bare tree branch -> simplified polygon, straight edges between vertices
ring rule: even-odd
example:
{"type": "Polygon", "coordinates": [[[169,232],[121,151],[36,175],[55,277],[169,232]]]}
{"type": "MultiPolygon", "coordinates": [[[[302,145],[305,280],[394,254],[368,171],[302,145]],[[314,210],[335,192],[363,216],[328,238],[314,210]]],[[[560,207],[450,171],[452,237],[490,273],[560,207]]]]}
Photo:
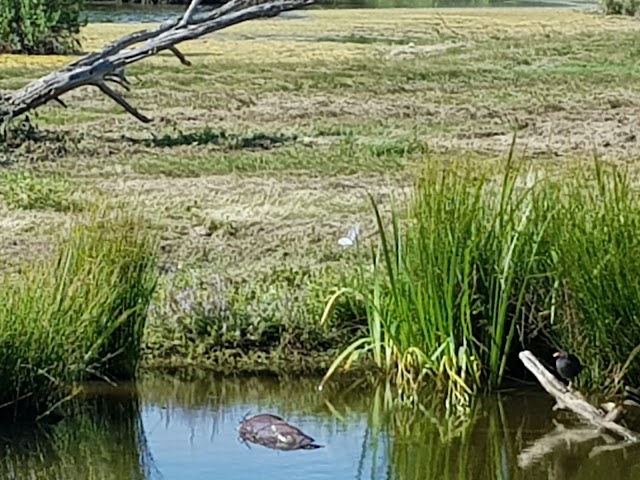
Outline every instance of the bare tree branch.
{"type": "Polygon", "coordinates": [[[173,46],[168,48],[178,59],[183,65],[187,66],[191,66],[192,64],[178,49],[177,47],[173,46]]]}
{"type": "Polygon", "coordinates": [[[152,120],[141,113],[137,109],[132,106],[117,92],[112,89],[102,81],[95,82],[95,84],[100,90],[111,98],[119,104],[129,113],[139,120],[144,123],[150,123],[152,120]]]}
{"type": "Polygon", "coordinates": [[[150,57],[164,50],[168,50],[176,56],[183,65],[190,66],[191,62],[177,49],[176,45],[252,19],[274,17],[285,11],[302,8],[311,4],[315,0],[231,0],[215,10],[202,12],[196,15],[201,0],[192,0],[182,18],[164,22],[155,29],[138,31],[110,43],[100,51],[89,54],[52,73],[33,81],[24,87],[5,96],[0,103],[0,124],[54,100],[60,102],[59,97],[65,93],[82,86],[94,85],[124,108],[129,113],[139,120],[146,123],[152,121],[126,102],[122,96],[104,83],[110,81],[128,88],[128,82],[120,72],[126,66],[150,57]]]}
{"type": "Polygon", "coordinates": [[[120,86],[126,90],[127,92],[131,91],[131,89],[128,83],[117,76],[110,75],[106,75],[104,78],[105,81],[109,81],[114,83],[120,86]]]}
{"type": "Polygon", "coordinates": [[[200,0],[192,0],[186,11],[184,15],[180,21],[177,26],[179,28],[186,26],[189,22],[195,11],[200,3],[200,0]]]}

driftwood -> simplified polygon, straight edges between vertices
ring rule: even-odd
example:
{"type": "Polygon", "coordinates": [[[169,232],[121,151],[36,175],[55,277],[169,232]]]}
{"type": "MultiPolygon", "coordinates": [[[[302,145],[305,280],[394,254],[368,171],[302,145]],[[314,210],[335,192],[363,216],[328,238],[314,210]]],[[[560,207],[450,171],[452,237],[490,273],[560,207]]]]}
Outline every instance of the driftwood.
{"type": "Polygon", "coordinates": [[[518,355],[526,368],[535,376],[546,391],[555,398],[557,404],[554,408],[561,408],[570,410],[587,422],[596,427],[600,431],[607,431],[620,437],[629,442],[640,442],[640,435],[615,422],[622,416],[623,410],[618,404],[607,412],[592,405],[578,392],[570,390],[542,365],[538,359],[529,351],[523,351],[518,355]]]}
{"type": "Polygon", "coordinates": [[[528,370],[534,374],[544,389],[555,398],[556,402],[554,409],[560,408],[570,410],[592,427],[584,425],[569,428],[554,421],[556,428],[538,439],[518,454],[518,465],[522,468],[526,468],[538,462],[544,457],[569,444],[574,445],[585,442],[603,439],[607,444],[593,447],[588,455],[590,457],[606,452],[627,447],[640,441],[640,435],[615,422],[621,419],[624,413],[623,405],[611,402],[605,403],[599,408],[591,404],[578,392],[569,389],[541,364],[539,360],[529,351],[524,351],[519,354],[520,359],[528,370]]]}
{"type": "Polygon", "coordinates": [[[59,97],[65,93],[82,86],[93,86],[122,106],[127,112],[142,122],[150,122],[151,118],[147,117],[126,101],[122,95],[111,87],[108,82],[118,85],[129,91],[129,85],[124,76],[124,67],[154,55],[162,51],[170,51],[183,65],[190,66],[190,61],[178,50],[177,45],[183,42],[196,39],[211,33],[252,19],[274,17],[285,11],[297,9],[312,4],[314,0],[231,0],[215,10],[197,11],[201,0],[192,0],[183,16],[160,24],[156,29],[139,31],[125,36],[109,44],[100,51],[86,55],[60,69],[33,81],[24,87],[0,98],[0,126],[11,119],[37,108],[51,101],[55,101],[64,107],[64,103],[59,97]]]}

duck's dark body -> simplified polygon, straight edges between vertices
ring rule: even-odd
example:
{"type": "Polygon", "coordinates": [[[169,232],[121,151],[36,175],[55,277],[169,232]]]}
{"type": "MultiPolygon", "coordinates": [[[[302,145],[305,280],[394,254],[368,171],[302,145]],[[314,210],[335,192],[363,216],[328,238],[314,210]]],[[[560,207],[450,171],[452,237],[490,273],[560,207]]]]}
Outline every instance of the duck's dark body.
{"type": "Polygon", "coordinates": [[[314,439],[304,433],[296,427],[289,424],[279,417],[271,414],[259,414],[248,419],[242,422],[238,429],[239,435],[243,440],[270,448],[280,450],[314,449],[323,447],[314,443],[314,439]]]}
{"type": "Polygon", "coordinates": [[[574,355],[564,351],[560,351],[553,354],[556,359],[556,369],[560,376],[571,384],[572,380],[574,379],[582,372],[583,368],[578,358],[574,355]]]}

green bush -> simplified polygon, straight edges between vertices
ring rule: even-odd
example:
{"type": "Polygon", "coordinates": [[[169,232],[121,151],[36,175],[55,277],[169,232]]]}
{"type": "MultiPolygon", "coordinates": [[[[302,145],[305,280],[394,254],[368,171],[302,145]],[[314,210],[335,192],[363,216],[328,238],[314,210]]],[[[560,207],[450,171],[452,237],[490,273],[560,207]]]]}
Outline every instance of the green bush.
{"type": "Polygon", "coordinates": [[[150,312],[145,339],[145,365],[154,367],[159,366],[190,364],[226,372],[276,372],[319,373],[326,368],[337,350],[345,345],[359,328],[357,314],[346,302],[336,305],[333,327],[326,329],[318,328],[317,319],[322,313],[327,290],[340,273],[331,268],[309,269],[304,267],[288,268],[275,268],[267,274],[248,279],[212,274],[210,266],[200,267],[194,264],[166,277],[159,287],[150,312]]]}
{"type": "Polygon", "coordinates": [[[639,0],[602,0],[602,7],[605,15],[612,15],[637,16],[640,4],[639,0]]]}
{"type": "Polygon", "coordinates": [[[147,309],[156,286],[156,241],[134,216],[118,212],[114,216],[95,211],[89,222],[76,224],[69,235],[62,240],[56,256],[27,266],[17,275],[3,277],[0,289],[0,381],[3,387],[0,393],[0,414],[13,413],[27,414],[41,411],[60,399],[70,384],[93,376],[127,378],[134,376],[138,363],[147,309]],[[20,407],[14,413],[12,406],[20,407]]]}
{"type": "Polygon", "coordinates": [[[63,54],[75,52],[79,47],[77,35],[84,24],[79,17],[84,7],[84,0],[0,0],[0,53],[51,54],[63,54]]]}

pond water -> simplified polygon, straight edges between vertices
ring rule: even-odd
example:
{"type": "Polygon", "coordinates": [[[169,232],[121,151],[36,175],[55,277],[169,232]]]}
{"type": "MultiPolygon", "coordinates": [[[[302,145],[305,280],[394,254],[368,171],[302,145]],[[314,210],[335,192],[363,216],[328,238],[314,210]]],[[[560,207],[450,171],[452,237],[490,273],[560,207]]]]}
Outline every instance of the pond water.
{"type": "Polygon", "coordinates": [[[640,450],[632,448],[595,454],[599,439],[577,443],[553,442],[554,418],[567,424],[571,415],[551,412],[552,402],[546,394],[530,393],[482,399],[469,417],[445,417],[438,402],[418,415],[403,411],[388,412],[383,408],[384,390],[373,391],[355,386],[345,389],[333,384],[320,394],[315,389],[318,380],[279,380],[272,378],[212,379],[187,381],[157,376],[143,379],[137,386],[91,387],[86,398],[67,407],[67,414],[55,424],[0,430],[0,479],[122,480],[127,479],[203,479],[248,480],[265,479],[346,480],[381,479],[385,480],[546,479],[640,479],[640,450]],[[275,413],[303,430],[324,447],[313,450],[280,451],[239,441],[237,428],[243,417],[259,413],[275,413]],[[553,451],[544,452],[547,445],[554,445],[553,451]]]}
{"type": "MultiPolygon", "coordinates": [[[[317,0],[317,4],[309,8],[333,9],[348,8],[425,8],[474,7],[558,7],[591,8],[597,5],[597,0],[317,0]]],[[[185,9],[185,5],[154,5],[150,6],[132,5],[112,5],[90,4],[86,13],[87,20],[91,23],[100,23],[104,22],[115,23],[152,23],[164,21],[183,13],[185,9]]]]}

